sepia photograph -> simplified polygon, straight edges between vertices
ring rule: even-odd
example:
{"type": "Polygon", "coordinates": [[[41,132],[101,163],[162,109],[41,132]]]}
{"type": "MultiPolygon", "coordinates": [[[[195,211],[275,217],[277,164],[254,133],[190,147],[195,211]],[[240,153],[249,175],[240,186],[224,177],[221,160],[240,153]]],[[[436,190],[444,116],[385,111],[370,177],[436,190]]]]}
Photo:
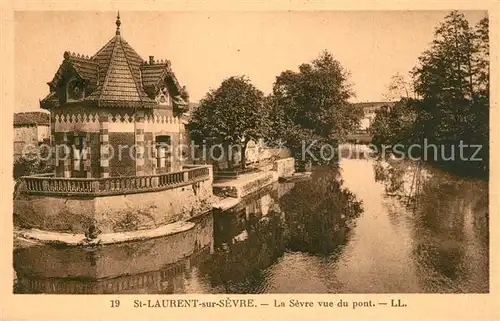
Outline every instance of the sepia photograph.
{"type": "MultiPolygon", "coordinates": [[[[19,298],[26,294],[383,294],[490,294],[490,46],[488,10],[268,11],[129,11],[118,8],[113,11],[14,11],[13,28],[14,105],[11,116],[13,175],[2,184],[13,189],[11,216],[13,221],[12,276],[11,293],[19,298]]],[[[358,300],[359,307],[374,307],[372,300],[358,300]]],[[[286,307],[301,304],[286,299],[286,307]]]]}

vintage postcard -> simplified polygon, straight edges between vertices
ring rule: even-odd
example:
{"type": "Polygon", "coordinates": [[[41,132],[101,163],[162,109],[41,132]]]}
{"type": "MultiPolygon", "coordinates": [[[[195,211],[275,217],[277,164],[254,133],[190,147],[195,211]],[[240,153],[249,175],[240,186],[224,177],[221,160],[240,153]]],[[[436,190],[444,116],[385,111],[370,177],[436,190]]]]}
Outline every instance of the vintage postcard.
{"type": "Polygon", "coordinates": [[[495,3],[399,3],[360,4],[227,3],[88,3],[17,1],[2,11],[2,158],[2,293],[0,303],[0,320],[203,320],[207,319],[264,320],[500,320],[499,303],[498,188],[498,52],[499,11],[495,3]]]}

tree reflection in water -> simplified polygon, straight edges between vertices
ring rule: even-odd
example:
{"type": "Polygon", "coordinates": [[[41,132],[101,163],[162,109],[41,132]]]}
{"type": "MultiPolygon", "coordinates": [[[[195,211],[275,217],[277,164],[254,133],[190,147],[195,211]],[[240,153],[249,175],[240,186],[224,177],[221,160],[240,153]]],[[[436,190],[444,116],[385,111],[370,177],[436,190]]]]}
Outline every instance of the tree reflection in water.
{"type": "MultiPolygon", "coordinates": [[[[264,279],[262,272],[263,269],[273,264],[283,253],[285,249],[284,228],[280,217],[277,212],[271,212],[265,218],[260,219],[255,215],[250,215],[247,220],[240,233],[231,237],[228,242],[220,243],[208,260],[201,264],[200,268],[200,272],[208,277],[212,286],[224,286],[223,292],[228,293],[259,292],[264,279]],[[245,239],[237,238],[241,234],[245,235],[245,239]]],[[[220,219],[228,222],[227,217],[235,213],[219,213],[214,217],[216,221],[220,219]]],[[[224,233],[230,233],[230,230],[224,233]]]]}
{"type": "MultiPolygon", "coordinates": [[[[437,289],[444,289],[440,292],[459,292],[469,288],[474,292],[484,292],[488,290],[488,211],[488,182],[476,179],[461,179],[437,169],[427,167],[425,172],[421,173],[421,188],[419,193],[413,197],[417,205],[410,212],[414,238],[412,255],[425,291],[433,292],[437,289]],[[486,280],[477,280],[478,276],[486,276],[486,280]]],[[[411,163],[393,163],[389,165],[378,162],[374,165],[376,179],[385,185],[387,194],[406,195],[412,194],[407,187],[412,185],[408,180],[409,173],[417,167],[411,163]]]]}
{"type": "Polygon", "coordinates": [[[342,182],[339,177],[338,168],[321,167],[315,170],[311,180],[297,186],[289,193],[283,196],[280,202],[285,213],[287,227],[289,234],[287,246],[290,250],[307,252],[315,254],[329,254],[336,250],[338,246],[345,243],[348,230],[354,225],[355,219],[359,217],[363,210],[362,205],[349,190],[342,188],[342,182]]]}
{"type": "Polygon", "coordinates": [[[375,182],[383,182],[386,194],[391,196],[404,197],[406,192],[404,184],[405,182],[405,175],[408,171],[408,163],[401,163],[396,166],[390,166],[386,163],[379,160],[379,161],[374,162],[375,182]]]}
{"type": "MultiPolygon", "coordinates": [[[[271,193],[274,203],[264,217],[260,211],[249,213],[249,206],[240,210],[214,214],[215,224],[215,253],[200,266],[200,270],[210,282],[212,286],[221,286],[224,293],[259,293],[265,291],[266,268],[272,266],[287,251],[300,251],[318,255],[327,255],[339,250],[341,245],[346,244],[348,232],[363,211],[361,204],[350,191],[342,187],[342,182],[337,168],[329,167],[322,167],[314,170],[311,181],[299,182],[286,194],[278,200],[276,193],[271,193]]],[[[263,198],[252,201],[259,203],[263,198]]]]}

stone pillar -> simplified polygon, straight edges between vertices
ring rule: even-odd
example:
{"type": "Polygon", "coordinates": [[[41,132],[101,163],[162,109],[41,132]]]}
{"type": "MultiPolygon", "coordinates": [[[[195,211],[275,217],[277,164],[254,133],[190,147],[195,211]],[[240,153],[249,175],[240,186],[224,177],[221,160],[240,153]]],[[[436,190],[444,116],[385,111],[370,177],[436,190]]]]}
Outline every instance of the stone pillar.
{"type": "MultiPolygon", "coordinates": [[[[155,135],[156,134],[152,133],[152,137],[150,154],[149,154],[151,165],[152,171],[152,175],[156,175],[158,173],[157,169],[158,161],[158,154],[155,135]]],[[[153,177],[152,179],[152,183],[155,188],[159,185],[159,178],[157,177],[153,177]]]]}
{"type": "Polygon", "coordinates": [[[87,178],[91,178],[92,177],[91,158],[91,154],[90,156],[91,151],[90,144],[91,138],[90,133],[86,133],[86,135],[84,140],[83,153],[83,157],[84,169],[87,178]]]}
{"type": "Polygon", "coordinates": [[[104,113],[99,114],[100,132],[100,176],[103,178],[109,177],[109,159],[110,155],[109,150],[109,134],[108,129],[109,131],[108,116],[104,113]]]}
{"type": "Polygon", "coordinates": [[[210,183],[210,185],[213,181],[213,165],[205,165],[208,170],[208,180],[210,183]]]}
{"type": "Polygon", "coordinates": [[[55,113],[51,111],[51,117],[50,130],[51,130],[50,134],[51,154],[51,162],[57,177],[57,165],[58,167],[56,156],[56,151],[57,145],[56,141],[55,118],[55,113]]]}
{"type": "Polygon", "coordinates": [[[135,116],[135,150],[136,176],[143,176],[144,174],[144,116],[144,112],[137,112],[135,116]]]}
{"type": "Polygon", "coordinates": [[[151,153],[150,158],[152,169],[152,173],[154,176],[157,172],[158,159],[158,155],[156,143],[156,142],[155,138],[151,143],[151,153]]]}
{"type": "Polygon", "coordinates": [[[63,143],[64,149],[63,154],[64,156],[62,161],[63,163],[63,177],[66,178],[70,178],[71,176],[71,148],[69,145],[68,136],[66,132],[64,132],[63,135],[63,143]]]}
{"type": "Polygon", "coordinates": [[[81,168],[81,156],[80,151],[82,146],[80,146],[80,139],[79,135],[75,132],[73,137],[74,143],[72,147],[73,155],[73,171],[77,171],[79,172],[81,168]]]}

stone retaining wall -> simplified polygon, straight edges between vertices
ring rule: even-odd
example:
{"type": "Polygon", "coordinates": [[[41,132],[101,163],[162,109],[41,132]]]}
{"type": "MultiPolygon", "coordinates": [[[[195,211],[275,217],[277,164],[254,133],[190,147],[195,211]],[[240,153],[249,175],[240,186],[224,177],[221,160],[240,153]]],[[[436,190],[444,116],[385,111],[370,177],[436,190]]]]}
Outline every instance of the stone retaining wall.
{"type": "Polygon", "coordinates": [[[283,177],[288,176],[294,173],[295,171],[295,162],[294,158],[290,157],[288,158],[280,159],[275,161],[272,170],[277,172],[278,173],[278,177],[283,177]]]}
{"type": "Polygon", "coordinates": [[[123,195],[101,196],[62,196],[32,195],[25,193],[18,194],[14,201],[14,224],[21,228],[35,228],[47,231],[82,234],[92,225],[98,227],[102,233],[122,232],[156,228],[163,225],[190,218],[211,210],[213,201],[212,187],[213,177],[211,167],[209,178],[203,181],[165,190],[123,195]]]}

